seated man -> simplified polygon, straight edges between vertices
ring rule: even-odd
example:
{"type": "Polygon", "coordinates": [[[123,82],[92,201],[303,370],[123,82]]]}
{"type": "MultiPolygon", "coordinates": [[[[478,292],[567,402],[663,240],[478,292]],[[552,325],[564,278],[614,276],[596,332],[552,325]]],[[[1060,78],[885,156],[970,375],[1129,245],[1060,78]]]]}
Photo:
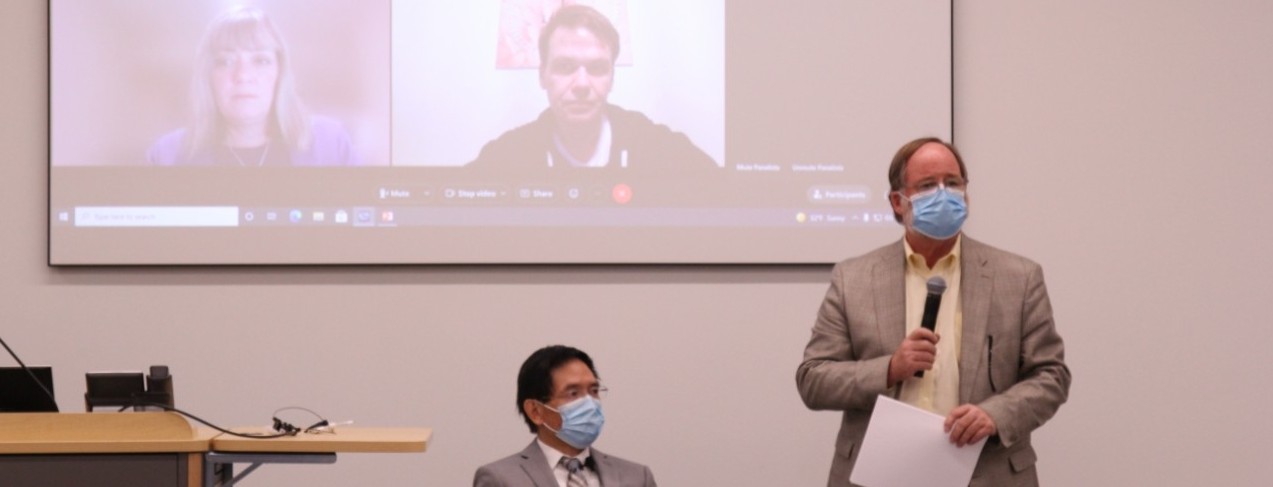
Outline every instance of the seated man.
{"type": "Polygon", "coordinates": [[[522,451],[479,468],[474,479],[474,487],[596,487],[657,486],[648,467],[606,454],[590,447],[599,435],[604,421],[599,400],[606,390],[599,382],[591,359],[586,353],[568,346],[554,345],[537,350],[523,364],[518,376],[517,407],[536,439],[522,451]]]}
{"type": "Polygon", "coordinates": [[[614,66],[619,53],[619,34],[609,20],[595,9],[581,5],[570,5],[558,9],[544,27],[539,39],[540,68],[539,73],[540,84],[547,94],[549,106],[536,120],[509,131],[484,146],[478,156],[466,167],[505,170],[592,168],[642,171],[665,169],[681,172],[687,169],[719,168],[716,162],[685,135],[653,122],[645,115],[609,104],[607,100],[614,82],[614,66]]]}

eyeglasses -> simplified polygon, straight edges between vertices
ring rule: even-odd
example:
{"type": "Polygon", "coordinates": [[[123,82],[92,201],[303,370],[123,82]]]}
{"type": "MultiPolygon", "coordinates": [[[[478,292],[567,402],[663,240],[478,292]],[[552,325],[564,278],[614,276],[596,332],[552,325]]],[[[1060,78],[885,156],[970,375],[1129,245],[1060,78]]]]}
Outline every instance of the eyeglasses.
{"type": "MultiPolygon", "coordinates": [[[[571,387],[554,397],[566,403],[572,402],[583,397],[585,389],[578,387],[571,387]]],[[[587,389],[587,394],[598,400],[605,398],[608,392],[608,387],[597,385],[587,389]]]]}
{"type": "Polygon", "coordinates": [[[914,194],[925,193],[936,190],[941,187],[951,190],[964,191],[968,182],[960,177],[951,176],[940,180],[936,178],[930,178],[923,180],[909,187],[914,194]]]}

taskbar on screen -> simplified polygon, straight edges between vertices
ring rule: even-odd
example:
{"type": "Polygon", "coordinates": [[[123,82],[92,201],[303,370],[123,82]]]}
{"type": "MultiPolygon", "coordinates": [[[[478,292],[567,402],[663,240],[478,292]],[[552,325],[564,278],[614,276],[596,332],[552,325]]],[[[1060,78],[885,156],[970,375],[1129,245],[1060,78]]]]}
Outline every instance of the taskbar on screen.
{"type": "Polygon", "coordinates": [[[54,227],[97,228],[183,228],[251,227],[255,228],[322,227],[409,227],[713,227],[836,226],[894,226],[893,214],[889,208],[735,208],[721,207],[679,208],[619,207],[528,207],[524,206],[436,207],[403,205],[399,206],[299,207],[274,206],[258,207],[221,206],[83,206],[55,209],[52,216],[54,227]]]}

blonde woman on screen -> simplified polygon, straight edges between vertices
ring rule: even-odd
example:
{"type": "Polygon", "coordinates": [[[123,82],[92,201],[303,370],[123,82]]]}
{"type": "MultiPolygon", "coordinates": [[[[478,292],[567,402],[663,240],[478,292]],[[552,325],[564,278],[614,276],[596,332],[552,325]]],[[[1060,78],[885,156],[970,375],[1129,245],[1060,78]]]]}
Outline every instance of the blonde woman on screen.
{"type": "Polygon", "coordinates": [[[359,164],[349,137],[339,122],[307,113],[296,91],[287,47],[280,33],[263,11],[255,8],[237,8],[222,14],[211,22],[199,47],[192,85],[193,119],[189,126],[164,135],[150,147],[147,157],[150,164],[164,166],[346,166],[359,164]]]}

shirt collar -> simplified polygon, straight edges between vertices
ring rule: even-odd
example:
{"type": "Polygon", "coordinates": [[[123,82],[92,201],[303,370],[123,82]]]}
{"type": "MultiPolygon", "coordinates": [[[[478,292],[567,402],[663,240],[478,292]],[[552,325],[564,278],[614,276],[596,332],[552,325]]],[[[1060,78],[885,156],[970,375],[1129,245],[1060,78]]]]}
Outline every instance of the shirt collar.
{"type": "Polygon", "coordinates": [[[935,270],[953,268],[961,263],[962,233],[955,238],[957,238],[955,244],[950,252],[938,260],[934,268],[930,269],[924,256],[916,253],[905,238],[902,239],[904,244],[906,260],[908,269],[912,269],[927,272],[935,270]]]}
{"type": "MultiPolygon", "coordinates": [[[[612,130],[609,117],[602,118],[602,124],[595,152],[589,160],[578,160],[571,156],[558,134],[554,133],[553,140],[556,152],[562,156],[566,166],[599,168],[607,166],[610,161],[610,155],[612,144],[612,130]]],[[[550,155],[550,167],[554,165],[550,155]]]]}
{"type": "MultiPolygon", "coordinates": [[[[550,469],[556,468],[561,458],[567,455],[547,444],[537,437],[536,442],[542,450],[544,455],[547,460],[550,469]]],[[[580,454],[575,457],[586,464],[588,459],[591,455],[590,448],[584,448],[580,454]]]]}

